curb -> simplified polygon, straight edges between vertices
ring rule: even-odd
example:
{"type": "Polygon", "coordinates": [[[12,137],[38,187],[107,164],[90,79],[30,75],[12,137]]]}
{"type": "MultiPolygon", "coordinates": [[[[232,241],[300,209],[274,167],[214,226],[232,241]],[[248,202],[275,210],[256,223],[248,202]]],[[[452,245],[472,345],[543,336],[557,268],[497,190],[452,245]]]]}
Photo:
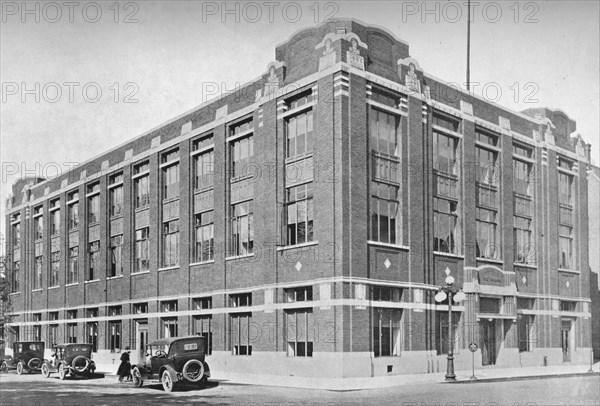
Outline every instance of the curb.
{"type": "Polygon", "coordinates": [[[536,380],[569,377],[600,376],[600,372],[593,371],[595,372],[562,373],[558,374],[534,375],[508,377],[486,378],[479,378],[472,380],[468,379],[462,380],[458,380],[454,382],[449,382],[443,381],[439,383],[446,384],[473,384],[480,383],[499,382],[503,382],[523,380],[536,380]]]}

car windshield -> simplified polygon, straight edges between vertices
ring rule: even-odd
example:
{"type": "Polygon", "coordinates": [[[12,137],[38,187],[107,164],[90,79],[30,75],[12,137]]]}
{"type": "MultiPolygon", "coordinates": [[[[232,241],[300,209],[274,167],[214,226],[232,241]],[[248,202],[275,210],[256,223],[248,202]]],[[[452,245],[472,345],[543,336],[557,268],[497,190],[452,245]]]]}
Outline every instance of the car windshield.
{"type": "Polygon", "coordinates": [[[148,345],[147,348],[147,352],[146,350],[147,355],[155,356],[159,355],[168,354],[169,350],[169,345],[165,344],[163,345],[148,345]]]}

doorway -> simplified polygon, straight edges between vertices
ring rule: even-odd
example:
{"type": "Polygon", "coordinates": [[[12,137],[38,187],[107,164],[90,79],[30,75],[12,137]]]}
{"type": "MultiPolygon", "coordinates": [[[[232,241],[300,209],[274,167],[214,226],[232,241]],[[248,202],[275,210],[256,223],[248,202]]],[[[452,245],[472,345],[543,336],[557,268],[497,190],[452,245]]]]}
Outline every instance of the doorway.
{"type": "Polygon", "coordinates": [[[497,354],[496,345],[496,320],[495,319],[491,320],[480,320],[480,331],[482,358],[482,366],[491,365],[495,365],[496,361],[497,354]]]}
{"type": "Polygon", "coordinates": [[[145,354],[146,346],[148,343],[148,323],[146,319],[142,321],[136,321],[136,349],[138,353],[139,359],[142,360],[145,358],[145,354]]]}
{"type": "Polygon", "coordinates": [[[572,320],[568,319],[561,319],[561,343],[563,358],[563,362],[571,362],[571,350],[572,352],[571,340],[572,320]]]}

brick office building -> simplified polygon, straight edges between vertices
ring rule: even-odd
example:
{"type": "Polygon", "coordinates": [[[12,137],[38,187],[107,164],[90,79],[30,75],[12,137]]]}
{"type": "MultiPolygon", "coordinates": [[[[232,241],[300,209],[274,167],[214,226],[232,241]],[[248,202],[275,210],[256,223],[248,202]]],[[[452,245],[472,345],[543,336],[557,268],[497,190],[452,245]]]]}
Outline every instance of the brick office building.
{"type": "Polygon", "coordinates": [[[409,54],[409,45],[386,30],[344,19],[301,30],[279,46],[265,73],[238,90],[206,103],[51,180],[23,179],[15,184],[7,209],[9,272],[13,289],[13,338],[42,338],[48,341],[94,342],[99,362],[117,359],[119,349],[129,344],[139,356],[147,340],[170,335],[203,334],[209,338],[211,369],[308,376],[344,377],[444,371],[448,346],[447,303],[437,304],[433,298],[448,268],[468,298],[454,307],[456,365],[460,368],[470,368],[469,342],[478,343],[477,365],[542,365],[545,356],[551,364],[587,361],[590,349],[587,183],[589,148],[580,137],[571,137],[577,124],[562,111],[539,108],[517,113],[455,88],[427,73],[409,54]]]}

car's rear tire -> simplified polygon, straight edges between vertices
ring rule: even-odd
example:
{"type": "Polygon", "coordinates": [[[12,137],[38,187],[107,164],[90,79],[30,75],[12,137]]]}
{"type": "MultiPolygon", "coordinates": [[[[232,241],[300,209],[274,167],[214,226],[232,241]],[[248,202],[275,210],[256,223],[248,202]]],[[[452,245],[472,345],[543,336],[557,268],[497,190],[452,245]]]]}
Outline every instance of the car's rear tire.
{"type": "Polygon", "coordinates": [[[164,370],[161,379],[164,391],[169,393],[173,391],[174,387],[174,383],[168,371],[164,370]]]}
{"type": "Polygon", "coordinates": [[[44,377],[49,378],[51,373],[50,374],[50,369],[48,364],[47,363],[43,363],[41,367],[41,372],[44,377]]]}
{"type": "Polygon", "coordinates": [[[182,374],[185,379],[191,382],[195,383],[200,381],[204,375],[204,364],[200,361],[195,359],[191,359],[186,362],[182,370],[182,374]],[[196,365],[199,370],[195,373],[188,369],[195,367],[196,365]]]}
{"type": "Polygon", "coordinates": [[[40,358],[35,357],[35,358],[30,359],[27,364],[28,370],[31,372],[33,370],[39,369],[41,367],[42,361],[40,358]]]}
{"type": "Polygon", "coordinates": [[[87,370],[90,364],[90,362],[88,358],[82,355],[78,355],[80,356],[75,357],[71,363],[72,366],[77,372],[82,373],[87,370]],[[81,362],[82,360],[85,361],[85,365],[83,367],[76,365],[81,362]]]}
{"type": "Polygon", "coordinates": [[[22,362],[20,360],[17,364],[16,369],[18,375],[22,375],[24,372],[24,366],[22,362]]]}
{"type": "Polygon", "coordinates": [[[133,383],[135,387],[139,388],[143,386],[143,380],[141,376],[141,373],[138,367],[133,367],[131,373],[133,383]]]}
{"type": "Polygon", "coordinates": [[[0,372],[5,373],[9,372],[8,371],[8,366],[6,362],[7,361],[3,361],[1,365],[0,366],[0,372]]]}
{"type": "Polygon", "coordinates": [[[58,370],[59,376],[60,379],[63,380],[66,378],[67,374],[67,370],[65,367],[64,363],[61,363],[58,370]]]}

